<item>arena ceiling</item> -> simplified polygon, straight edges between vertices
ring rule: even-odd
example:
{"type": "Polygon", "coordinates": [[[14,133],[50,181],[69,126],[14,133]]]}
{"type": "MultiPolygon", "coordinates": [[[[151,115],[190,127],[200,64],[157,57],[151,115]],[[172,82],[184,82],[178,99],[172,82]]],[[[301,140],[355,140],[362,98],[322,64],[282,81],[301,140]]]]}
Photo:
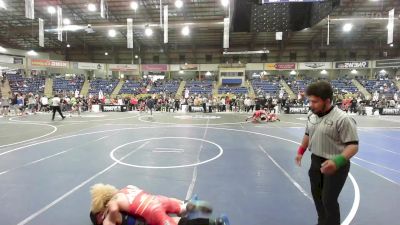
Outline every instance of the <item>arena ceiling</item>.
{"type": "MultiPolygon", "coordinates": [[[[0,45],[11,48],[34,49],[40,51],[65,49],[68,42],[72,49],[89,48],[93,49],[100,48],[126,49],[126,18],[133,18],[134,28],[134,40],[135,48],[158,49],[162,52],[177,49],[199,49],[205,47],[217,48],[222,50],[223,36],[223,19],[233,12],[234,7],[223,7],[220,0],[184,0],[184,5],[180,10],[175,7],[175,0],[163,0],[163,4],[170,4],[169,19],[169,44],[163,44],[163,34],[159,26],[160,22],[160,0],[138,0],[139,6],[136,12],[130,7],[131,1],[121,0],[107,0],[107,18],[100,18],[99,0],[35,0],[35,20],[25,19],[25,0],[4,0],[7,9],[0,9],[0,45]],[[61,6],[63,10],[63,17],[71,19],[71,24],[79,28],[75,31],[64,32],[64,40],[67,35],[68,41],[61,42],[57,40],[57,35],[54,30],[57,24],[57,15],[48,13],[48,6],[61,6]],[[43,18],[45,22],[45,48],[39,48],[38,43],[38,18],[43,18]],[[153,37],[144,36],[144,28],[147,24],[154,29],[153,37]],[[188,25],[190,29],[190,36],[181,35],[181,29],[184,25],[188,25]],[[97,10],[93,12],[88,10],[88,3],[95,3],[97,10]],[[109,29],[115,29],[117,33],[116,37],[109,37],[108,33],[109,29]],[[90,23],[94,33],[88,33],[85,29],[90,23]]],[[[388,10],[396,8],[395,33],[395,42],[399,43],[400,37],[400,25],[399,21],[400,1],[396,0],[341,0],[340,5],[331,12],[330,42],[331,46],[346,45],[371,48],[379,48],[386,47],[388,10]],[[353,23],[353,29],[349,32],[342,32],[344,23],[353,23]]],[[[254,50],[278,45],[284,48],[296,46],[302,46],[321,47],[326,46],[327,30],[327,19],[325,18],[313,27],[296,32],[284,32],[283,41],[275,41],[275,32],[230,32],[230,47],[235,49],[254,50]]]]}

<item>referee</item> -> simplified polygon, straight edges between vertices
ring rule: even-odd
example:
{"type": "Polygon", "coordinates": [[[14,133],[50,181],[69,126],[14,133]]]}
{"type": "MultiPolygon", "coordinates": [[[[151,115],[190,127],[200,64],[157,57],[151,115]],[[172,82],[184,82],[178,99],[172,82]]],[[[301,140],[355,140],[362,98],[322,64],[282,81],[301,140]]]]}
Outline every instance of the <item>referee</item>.
{"type": "Polygon", "coordinates": [[[65,119],[65,115],[64,117],[61,111],[61,99],[57,96],[59,95],[55,95],[53,99],[52,100],[52,110],[53,112],[52,117],[52,121],[54,121],[56,110],[59,113],[63,120],[65,119]]]}
{"type": "Polygon", "coordinates": [[[318,225],[340,225],[340,212],[338,198],[347,178],[350,167],[350,160],[358,151],[358,138],[356,122],[343,111],[337,107],[332,105],[333,91],[331,86],[328,82],[322,81],[310,84],[307,88],[306,93],[309,100],[311,111],[308,116],[305,134],[296,156],[295,160],[298,166],[301,166],[302,157],[307,148],[312,152],[311,159],[311,166],[309,170],[309,175],[312,195],[318,216],[318,225]]]}

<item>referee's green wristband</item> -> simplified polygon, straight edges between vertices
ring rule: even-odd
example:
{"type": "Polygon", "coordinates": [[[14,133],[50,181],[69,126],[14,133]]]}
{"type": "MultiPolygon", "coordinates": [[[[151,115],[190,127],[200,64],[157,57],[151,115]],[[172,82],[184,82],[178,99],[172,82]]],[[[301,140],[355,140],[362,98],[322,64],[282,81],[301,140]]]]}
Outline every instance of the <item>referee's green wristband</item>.
{"type": "Polygon", "coordinates": [[[346,165],[347,163],[347,159],[342,155],[337,155],[337,156],[333,158],[333,162],[334,162],[337,168],[340,168],[346,165]]]}

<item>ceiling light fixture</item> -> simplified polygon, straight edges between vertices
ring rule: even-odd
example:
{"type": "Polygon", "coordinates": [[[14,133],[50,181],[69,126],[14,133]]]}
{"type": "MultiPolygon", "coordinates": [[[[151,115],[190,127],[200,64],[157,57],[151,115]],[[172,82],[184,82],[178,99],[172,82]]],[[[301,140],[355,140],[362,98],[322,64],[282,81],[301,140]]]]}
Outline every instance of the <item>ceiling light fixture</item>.
{"type": "Polygon", "coordinates": [[[32,56],[36,56],[39,54],[33,50],[31,50],[27,52],[27,55],[32,56]]]}
{"type": "Polygon", "coordinates": [[[345,25],[344,23],[343,30],[345,32],[350,32],[352,30],[353,26],[351,23],[346,23],[345,25]]]}
{"type": "Polygon", "coordinates": [[[53,14],[57,12],[56,11],[55,7],[51,6],[48,6],[47,11],[49,14],[53,14]]]}
{"type": "Polygon", "coordinates": [[[66,25],[70,25],[71,23],[70,19],[66,18],[64,19],[63,20],[63,24],[66,25]]]}
{"type": "Polygon", "coordinates": [[[145,35],[149,37],[153,35],[153,30],[147,25],[145,29],[145,35]]]}
{"type": "Polygon", "coordinates": [[[0,46],[0,52],[3,53],[8,51],[4,48],[5,47],[0,46]]]}
{"type": "Polygon", "coordinates": [[[181,32],[183,36],[188,36],[190,34],[190,30],[188,26],[184,26],[186,27],[183,27],[181,32]]]}
{"type": "Polygon", "coordinates": [[[131,2],[130,6],[134,11],[138,11],[137,10],[139,6],[139,5],[136,1],[132,1],[134,2],[131,2]]]}
{"type": "Polygon", "coordinates": [[[0,0],[0,8],[7,9],[5,2],[2,0],[0,0]]]}
{"type": "Polygon", "coordinates": [[[175,3],[176,8],[180,9],[181,8],[183,7],[183,1],[181,0],[176,0],[175,3]]]}
{"type": "Polygon", "coordinates": [[[92,12],[95,12],[97,9],[96,5],[92,3],[89,3],[88,6],[88,10],[92,12]]]}
{"type": "Polygon", "coordinates": [[[222,6],[227,7],[229,5],[230,1],[228,0],[221,0],[221,2],[222,6]]]}
{"type": "Polygon", "coordinates": [[[113,37],[117,36],[116,35],[116,31],[113,29],[112,29],[108,31],[108,36],[113,37]]]}

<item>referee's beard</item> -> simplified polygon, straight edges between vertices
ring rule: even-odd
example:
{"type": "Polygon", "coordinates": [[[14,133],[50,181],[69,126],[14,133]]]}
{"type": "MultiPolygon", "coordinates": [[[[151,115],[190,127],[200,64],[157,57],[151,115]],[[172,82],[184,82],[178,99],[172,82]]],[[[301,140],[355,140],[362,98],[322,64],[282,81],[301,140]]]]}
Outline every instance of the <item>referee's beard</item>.
{"type": "Polygon", "coordinates": [[[332,105],[330,99],[328,99],[324,100],[318,97],[311,96],[309,97],[310,103],[310,108],[313,113],[321,117],[322,116],[324,115],[331,109],[332,105]]]}

